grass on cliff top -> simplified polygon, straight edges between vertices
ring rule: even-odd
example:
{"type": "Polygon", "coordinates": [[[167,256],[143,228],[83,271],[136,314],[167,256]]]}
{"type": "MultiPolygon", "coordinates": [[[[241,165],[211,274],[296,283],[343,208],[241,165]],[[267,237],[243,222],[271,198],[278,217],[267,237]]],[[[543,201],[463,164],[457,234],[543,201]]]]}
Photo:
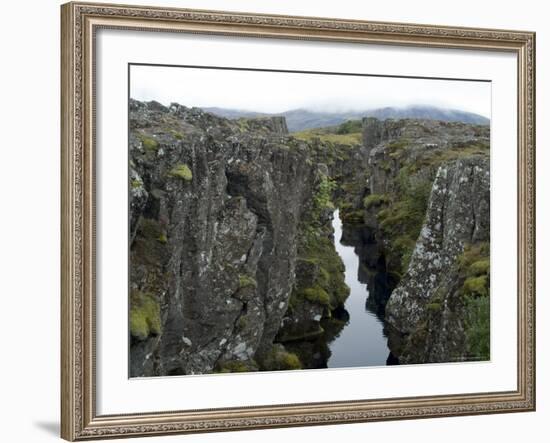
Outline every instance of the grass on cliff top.
{"type": "Polygon", "coordinates": [[[362,126],[362,122],[361,118],[356,120],[348,120],[341,124],[337,126],[336,131],[334,131],[338,134],[346,134],[361,133],[363,129],[362,126]]]}
{"type": "Polygon", "coordinates": [[[362,120],[349,120],[339,125],[317,128],[313,128],[293,133],[292,135],[297,138],[304,141],[311,141],[315,139],[333,144],[352,145],[362,144],[362,120]]]}
{"type": "Polygon", "coordinates": [[[458,144],[446,149],[437,149],[431,150],[427,149],[419,152],[414,157],[414,161],[406,160],[407,152],[409,145],[400,146],[396,148],[387,147],[391,150],[390,156],[394,158],[400,158],[404,162],[402,167],[407,170],[408,174],[413,174],[423,169],[428,168],[435,170],[441,165],[445,163],[464,158],[475,156],[488,156],[490,152],[490,148],[489,144],[482,142],[476,143],[458,144]]]}
{"type": "Polygon", "coordinates": [[[308,142],[313,140],[318,139],[322,142],[326,142],[334,144],[351,145],[357,145],[362,143],[362,132],[341,134],[324,132],[326,131],[321,128],[319,129],[310,129],[298,132],[292,133],[295,138],[308,142]]]}

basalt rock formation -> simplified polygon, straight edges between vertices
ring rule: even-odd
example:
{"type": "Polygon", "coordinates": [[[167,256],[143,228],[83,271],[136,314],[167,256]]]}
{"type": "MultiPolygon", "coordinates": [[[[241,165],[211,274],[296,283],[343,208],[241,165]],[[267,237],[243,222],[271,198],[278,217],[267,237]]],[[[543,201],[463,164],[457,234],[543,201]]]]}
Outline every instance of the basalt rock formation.
{"type": "Polygon", "coordinates": [[[368,118],[363,121],[364,144],[368,151],[368,194],[363,203],[365,210],[364,220],[380,242],[390,293],[384,310],[391,352],[403,363],[447,362],[488,358],[489,229],[490,213],[489,127],[485,126],[419,120],[381,121],[368,118]]]}
{"type": "MultiPolygon", "coordinates": [[[[439,167],[431,192],[425,220],[410,260],[406,274],[392,294],[386,307],[386,318],[391,325],[408,336],[403,350],[399,352],[402,362],[434,362],[459,361],[478,358],[468,346],[466,330],[470,315],[466,296],[465,277],[460,275],[465,247],[489,244],[490,175],[488,158],[475,157],[457,160],[439,167]]],[[[475,300],[488,296],[488,255],[475,261],[480,269],[474,279],[481,276],[479,288],[469,288],[475,300]]]]}
{"type": "Polygon", "coordinates": [[[196,108],[130,100],[129,186],[130,190],[130,376],[147,376],[326,367],[330,353],[329,344],[349,320],[344,305],[350,291],[344,281],[344,266],[335,249],[331,221],[336,207],[347,229],[343,241],[353,245],[360,260],[359,279],[366,281],[370,293],[366,306],[385,321],[393,357],[404,363],[488,359],[489,261],[489,126],[429,120],[379,120],[370,118],[291,135],[283,117],[225,119],[196,108]]]}
{"type": "MultiPolygon", "coordinates": [[[[295,282],[296,269],[303,269],[304,264],[296,258],[305,218],[319,226],[310,232],[315,237],[324,225],[321,216],[328,202],[318,200],[319,189],[326,180],[326,167],[311,161],[311,149],[306,143],[288,136],[284,119],[276,117],[233,121],[217,117],[204,111],[175,104],[165,107],[155,102],[144,103],[132,100],[130,104],[130,184],[131,200],[130,241],[130,290],[131,376],[170,375],[264,369],[284,369],[301,367],[299,360],[274,341],[290,302],[295,282]]],[[[309,297],[314,321],[318,310],[327,312],[328,300],[309,297]]],[[[307,302],[296,296],[293,302],[296,309],[307,302]]],[[[328,293],[332,309],[340,302],[328,293]]],[[[331,284],[344,278],[335,274],[329,279],[331,284]]]]}

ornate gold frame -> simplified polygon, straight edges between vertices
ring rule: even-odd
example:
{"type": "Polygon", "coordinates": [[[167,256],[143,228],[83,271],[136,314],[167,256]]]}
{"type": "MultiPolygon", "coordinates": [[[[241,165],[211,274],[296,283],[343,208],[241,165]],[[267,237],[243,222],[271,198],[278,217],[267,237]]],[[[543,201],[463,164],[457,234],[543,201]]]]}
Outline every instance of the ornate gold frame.
{"type": "Polygon", "coordinates": [[[510,31],[298,17],[101,4],[69,3],[61,7],[62,138],[62,217],[61,386],[61,436],[70,441],[100,438],[328,424],[520,411],[533,411],[535,407],[535,33],[510,31]],[[507,51],[515,53],[518,59],[518,334],[518,378],[516,391],[378,400],[350,401],[171,412],[166,411],[144,414],[98,416],[95,409],[94,328],[95,267],[94,114],[94,34],[97,28],[111,28],[315,40],[507,51]]]}

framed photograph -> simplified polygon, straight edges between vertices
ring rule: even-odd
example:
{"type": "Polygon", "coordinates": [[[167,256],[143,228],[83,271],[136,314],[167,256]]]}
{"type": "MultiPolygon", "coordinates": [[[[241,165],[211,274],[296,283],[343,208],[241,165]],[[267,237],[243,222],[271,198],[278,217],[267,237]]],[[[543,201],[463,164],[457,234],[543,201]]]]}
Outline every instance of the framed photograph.
{"type": "Polygon", "coordinates": [[[83,3],[62,5],[62,438],[73,440],[525,411],[535,409],[535,34],[528,32],[83,3]]]}

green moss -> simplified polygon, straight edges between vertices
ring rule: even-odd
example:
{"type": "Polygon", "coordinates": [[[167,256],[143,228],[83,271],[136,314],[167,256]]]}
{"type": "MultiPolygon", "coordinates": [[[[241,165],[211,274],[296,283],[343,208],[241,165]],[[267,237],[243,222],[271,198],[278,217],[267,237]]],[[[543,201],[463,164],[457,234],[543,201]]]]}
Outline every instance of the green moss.
{"type": "Polygon", "coordinates": [[[248,122],[248,119],[244,118],[240,118],[234,121],[237,123],[238,127],[241,132],[246,132],[250,130],[248,122]]]}
{"type": "Polygon", "coordinates": [[[365,209],[369,209],[372,207],[377,207],[381,205],[389,202],[390,200],[389,196],[388,196],[384,194],[371,194],[364,198],[363,203],[365,209]]]}
{"type": "Polygon", "coordinates": [[[476,277],[471,277],[467,278],[464,282],[463,289],[463,293],[468,296],[488,296],[488,281],[487,276],[483,275],[476,277]]]}
{"type": "Polygon", "coordinates": [[[143,148],[147,151],[152,152],[150,151],[155,151],[159,148],[159,144],[157,140],[151,137],[141,134],[139,137],[142,143],[143,148]]]}
{"type": "Polygon", "coordinates": [[[264,370],[293,370],[302,369],[302,365],[299,358],[296,354],[287,351],[280,345],[274,345],[268,353],[264,355],[261,361],[261,368],[264,370]]]}
{"type": "Polygon", "coordinates": [[[296,138],[303,141],[310,142],[314,140],[318,140],[323,143],[347,145],[358,145],[362,143],[362,132],[336,134],[338,133],[329,133],[323,128],[319,129],[311,129],[293,133],[292,135],[296,138]]]}
{"type": "Polygon", "coordinates": [[[301,260],[306,260],[318,267],[317,277],[313,282],[306,287],[300,286],[300,279],[297,280],[297,287],[295,287],[291,296],[291,307],[294,306],[303,299],[307,299],[311,302],[327,305],[332,309],[342,305],[349,295],[349,289],[344,280],[344,266],[334,247],[334,245],[330,238],[318,234],[317,230],[301,232],[298,255],[301,260]]]}
{"type": "Polygon", "coordinates": [[[143,183],[139,180],[135,179],[131,181],[131,187],[134,189],[139,188],[143,186],[143,183]]]}
{"type": "Polygon", "coordinates": [[[240,289],[249,288],[256,288],[257,284],[256,280],[252,277],[248,275],[240,274],[238,278],[239,278],[239,287],[240,289]]]}
{"type": "Polygon", "coordinates": [[[429,303],[426,307],[430,312],[439,312],[441,309],[441,303],[435,302],[431,302],[433,303],[429,303]]]}
{"type": "Polygon", "coordinates": [[[458,257],[458,261],[461,267],[464,269],[468,268],[469,266],[478,261],[482,261],[488,259],[490,251],[490,246],[488,242],[478,242],[480,243],[466,245],[462,254],[458,257]]]}
{"type": "Polygon", "coordinates": [[[469,270],[470,274],[478,276],[488,274],[490,271],[490,262],[489,258],[488,258],[476,261],[470,265],[469,270]]]}
{"type": "Polygon", "coordinates": [[[460,289],[465,305],[465,328],[468,350],[468,357],[473,360],[488,360],[490,356],[490,259],[490,245],[487,241],[474,244],[466,244],[463,253],[457,258],[457,265],[459,276],[464,282],[460,289]]]}
{"type": "Polygon", "coordinates": [[[179,178],[185,181],[191,181],[193,177],[192,172],[189,167],[185,164],[179,164],[172,168],[172,169],[169,173],[170,176],[179,178]]]}
{"type": "Polygon", "coordinates": [[[135,238],[132,244],[132,262],[137,265],[146,265],[150,271],[154,269],[160,273],[163,272],[163,264],[167,258],[166,243],[164,240],[166,233],[165,229],[157,220],[148,218],[140,217],[135,238]]]}
{"type": "Polygon", "coordinates": [[[490,279],[490,257],[489,259],[490,247],[488,242],[481,242],[476,244],[470,244],[466,245],[464,250],[457,260],[460,275],[464,282],[461,290],[462,294],[468,297],[484,297],[489,295],[490,279]]]}
{"type": "Polygon", "coordinates": [[[157,239],[159,242],[164,244],[167,243],[167,237],[165,233],[161,233],[157,239]]]}
{"type": "Polygon", "coordinates": [[[171,129],[170,132],[173,137],[179,140],[182,140],[183,138],[183,134],[181,132],[171,129]]]}
{"type": "Polygon", "coordinates": [[[161,226],[157,220],[153,219],[146,218],[142,218],[140,221],[139,230],[140,234],[145,238],[150,239],[158,239],[162,236],[163,232],[161,226]]]}
{"type": "Polygon", "coordinates": [[[319,286],[314,287],[306,288],[302,291],[304,298],[313,303],[317,303],[323,305],[330,305],[330,298],[327,292],[323,288],[319,286]]]}
{"type": "Polygon", "coordinates": [[[143,293],[135,290],[131,295],[130,300],[130,332],[132,336],[140,340],[144,340],[151,335],[158,335],[161,331],[160,306],[157,299],[150,294],[143,293]]]}
{"type": "Polygon", "coordinates": [[[285,369],[293,370],[302,368],[302,365],[297,355],[293,353],[288,353],[287,351],[282,357],[282,365],[283,365],[285,369]]]}
{"type": "Polygon", "coordinates": [[[237,373],[257,371],[258,369],[256,362],[253,360],[245,360],[247,361],[239,360],[229,360],[227,361],[219,362],[214,369],[214,372],[221,373],[237,373]]]}

